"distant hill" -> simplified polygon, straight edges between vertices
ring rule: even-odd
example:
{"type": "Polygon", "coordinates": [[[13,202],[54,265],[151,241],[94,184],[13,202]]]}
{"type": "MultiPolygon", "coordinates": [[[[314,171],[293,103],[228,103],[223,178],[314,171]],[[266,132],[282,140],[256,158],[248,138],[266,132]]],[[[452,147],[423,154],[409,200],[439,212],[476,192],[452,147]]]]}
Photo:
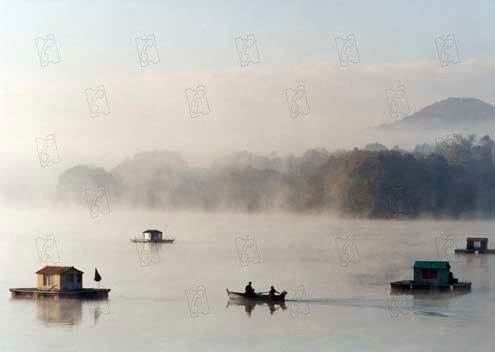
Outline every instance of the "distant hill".
{"type": "Polygon", "coordinates": [[[475,98],[456,98],[450,97],[450,98],[436,102],[411,115],[409,115],[393,123],[380,125],[377,129],[382,131],[431,130],[451,129],[470,131],[475,131],[491,127],[495,127],[495,111],[494,106],[475,98]]]}

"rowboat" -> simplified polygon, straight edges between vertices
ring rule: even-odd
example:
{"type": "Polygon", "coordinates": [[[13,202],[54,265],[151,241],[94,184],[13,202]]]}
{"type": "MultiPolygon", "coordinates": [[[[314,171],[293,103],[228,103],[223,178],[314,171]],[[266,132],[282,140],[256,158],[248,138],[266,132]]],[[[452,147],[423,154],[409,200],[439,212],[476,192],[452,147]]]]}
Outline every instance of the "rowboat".
{"type": "Polygon", "coordinates": [[[248,295],[244,293],[238,292],[230,291],[226,289],[228,297],[233,300],[245,300],[249,301],[270,302],[284,302],[285,300],[285,296],[287,295],[287,291],[282,291],[281,294],[272,296],[271,298],[269,294],[256,293],[253,295],[248,295]]]}

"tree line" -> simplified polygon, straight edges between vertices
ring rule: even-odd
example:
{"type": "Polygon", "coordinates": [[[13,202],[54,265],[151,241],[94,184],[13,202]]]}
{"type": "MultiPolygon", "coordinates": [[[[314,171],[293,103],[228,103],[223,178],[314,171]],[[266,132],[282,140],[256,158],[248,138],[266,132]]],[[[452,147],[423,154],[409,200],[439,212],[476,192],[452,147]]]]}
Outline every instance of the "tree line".
{"type": "Polygon", "coordinates": [[[342,215],[371,218],[463,217],[493,217],[495,213],[495,143],[488,135],[480,138],[472,136],[453,135],[431,144],[417,145],[412,152],[397,148],[389,149],[378,143],[371,144],[362,149],[342,150],[331,152],[324,149],[312,149],[299,156],[257,155],[247,152],[235,153],[217,160],[209,168],[194,168],[189,166],[179,153],[164,151],[143,152],[125,160],[109,172],[95,166],[79,165],[67,170],[60,178],[57,189],[58,199],[63,202],[86,202],[84,195],[87,188],[102,187],[113,204],[161,209],[233,210],[254,212],[273,210],[304,212],[337,213],[342,215]]]}

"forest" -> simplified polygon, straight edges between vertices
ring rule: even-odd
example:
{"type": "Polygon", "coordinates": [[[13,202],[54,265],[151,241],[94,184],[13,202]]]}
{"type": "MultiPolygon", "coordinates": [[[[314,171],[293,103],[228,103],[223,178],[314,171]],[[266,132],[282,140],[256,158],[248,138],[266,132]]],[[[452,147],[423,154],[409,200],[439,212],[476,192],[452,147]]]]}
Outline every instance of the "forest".
{"type": "Polygon", "coordinates": [[[434,218],[491,217],[495,215],[495,143],[488,135],[479,138],[475,136],[451,135],[432,144],[416,145],[415,150],[407,151],[396,147],[389,149],[378,143],[370,144],[361,149],[329,151],[322,149],[310,149],[300,156],[257,155],[247,152],[238,152],[216,160],[207,168],[191,168],[179,153],[167,151],[142,152],[123,161],[112,170],[86,165],[78,165],[67,170],[60,176],[57,188],[57,199],[61,202],[86,203],[85,190],[99,187],[104,189],[107,197],[113,206],[140,207],[163,209],[198,209],[210,211],[239,211],[258,212],[274,210],[278,211],[327,213],[353,217],[370,218],[407,218],[430,217],[434,218]]]}

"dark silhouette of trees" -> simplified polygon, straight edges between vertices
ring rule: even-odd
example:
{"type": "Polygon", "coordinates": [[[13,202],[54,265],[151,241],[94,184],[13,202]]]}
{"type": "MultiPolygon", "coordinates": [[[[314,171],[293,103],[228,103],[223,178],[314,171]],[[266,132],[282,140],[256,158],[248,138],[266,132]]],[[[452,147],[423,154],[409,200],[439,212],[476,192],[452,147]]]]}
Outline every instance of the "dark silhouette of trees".
{"type": "Polygon", "coordinates": [[[190,168],[178,153],[164,151],[144,152],[124,161],[110,172],[95,167],[77,166],[68,170],[60,177],[58,191],[62,199],[80,200],[81,191],[88,185],[103,185],[122,203],[154,208],[259,211],[278,209],[300,212],[338,212],[344,215],[375,218],[454,217],[495,216],[495,143],[488,135],[478,139],[474,136],[452,135],[432,145],[418,145],[412,153],[396,148],[389,150],[377,143],[368,145],[366,149],[356,149],[331,153],[324,149],[309,150],[300,157],[292,156],[282,158],[273,153],[268,156],[259,156],[246,152],[236,153],[219,159],[208,168],[190,168]]]}

